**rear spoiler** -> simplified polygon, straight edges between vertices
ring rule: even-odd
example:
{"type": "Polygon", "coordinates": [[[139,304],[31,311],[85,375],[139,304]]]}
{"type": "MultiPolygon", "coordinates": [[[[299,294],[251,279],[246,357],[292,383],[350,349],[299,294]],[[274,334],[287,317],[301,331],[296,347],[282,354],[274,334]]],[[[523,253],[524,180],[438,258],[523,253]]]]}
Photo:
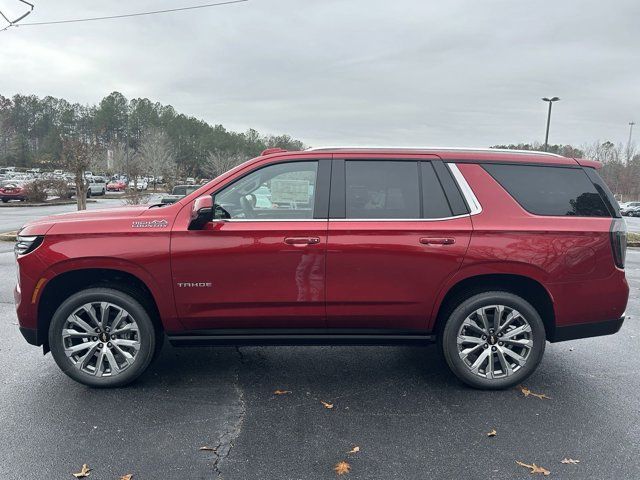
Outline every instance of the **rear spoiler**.
{"type": "Polygon", "coordinates": [[[597,170],[601,169],[603,165],[601,162],[593,160],[587,159],[574,158],[574,159],[580,166],[593,168],[597,170]]]}

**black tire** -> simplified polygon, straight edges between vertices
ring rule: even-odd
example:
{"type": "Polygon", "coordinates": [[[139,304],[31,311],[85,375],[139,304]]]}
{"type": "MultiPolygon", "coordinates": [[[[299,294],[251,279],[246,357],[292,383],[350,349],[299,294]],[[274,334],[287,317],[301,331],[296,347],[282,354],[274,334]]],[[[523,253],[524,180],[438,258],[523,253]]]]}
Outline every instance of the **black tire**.
{"type": "Polygon", "coordinates": [[[461,302],[451,313],[439,337],[441,350],[450,369],[463,383],[475,388],[493,390],[509,388],[521,383],[535,371],[543,356],[546,340],[545,328],[542,319],[534,307],[520,296],[504,291],[490,291],[473,295],[461,302]],[[510,375],[499,378],[487,378],[473,373],[465,362],[460,358],[457,341],[459,331],[466,318],[482,306],[501,305],[517,310],[524,317],[531,327],[531,334],[533,345],[527,357],[526,363],[510,375]]]}
{"type": "Polygon", "coordinates": [[[102,196],[106,195],[106,191],[103,189],[101,194],[102,196]]]}
{"type": "Polygon", "coordinates": [[[627,212],[627,216],[632,217],[634,217],[634,213],[633,212],[629,212],[628,214],[627,212]]]}
{"type": "Polygon", "coordinates": [[[91,196],[91,190],[89,189],[88,188],[86,196],[87,198],[91,198],[92,194],[91,196]]]}
{"type": "Polygon", "coordinates": [[[6,198],[2,198],[2,203],[8,203],[9,200],[6,198]]]}
{"type": "Polygon", "coordinates": [[[60,369],[71,378],[82,384],[93,387],[118,387],[126,385],[137,379],[146,369],[149,365],[161,346],[159,342],[160,337],[147,311],[140,303],[131,296],[118,290],[99,287],[101,288],[89,288],[74,294],[64,301],[53,315],[49,330],[49,344],[52,355],[60,369]],[[81,306],[91,302],[108,302],[126,310],[134,317],[138,327],[138,335],[140,346],[132,364],[115,376],[96,377],[75,367],[75,366],[65,353],[62,337],[62,331],[68,316],[81,306]]]}

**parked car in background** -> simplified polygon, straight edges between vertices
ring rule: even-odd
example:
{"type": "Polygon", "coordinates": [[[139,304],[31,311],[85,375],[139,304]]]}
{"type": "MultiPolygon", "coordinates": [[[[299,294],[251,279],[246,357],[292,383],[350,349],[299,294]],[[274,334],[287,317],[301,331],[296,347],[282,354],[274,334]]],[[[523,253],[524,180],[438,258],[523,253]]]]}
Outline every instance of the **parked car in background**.
{"type": "MultiPolygon", "coordinates": [[[[146,179],[138,178],[135,184],[135,188],[139,191],[147,190],[148,188],[148,183],[146,179]]],[[[135,183],[131,183],[130,186],[133,187],[135,183]]]]}
{"type": "Polygon", "coordinates": [[[108,183],[106,187],[106,190],[110,192],[118,192],[125,191],[127,184],[120,180],[113,180],[108,183]]]}
{"type": "Polygon", "coordinates": [[[88,178],[88,190],[91,196],[102,195],[106,195],[106,189],[107,185],[105,177],[99,176],[92,176],[88,178]]]}
{"type": "MultiPolygon", "coordinates": [[[[626,227],[614,198],[597,171],[601,163],[539,152],[459,149],[350,148],[346,147],[289,152],[274,148],[172,204],[63,214],[30,222],[19,232],[15,249],[19,278],[14,294],[20,330],[27,341],[50,351],[61,370],[76,381],[98,387],[122,386],[142,375],[167,338],[175,346],[212,345],[327,344],[423,344],[437,342],[451,371],[466,384],[483,389],[504,389],[523,383],[539,366],[547,343],[617,333],[624,322],[629,290],[625,275],[626,227]]],[[[561,368],[580,368],[576,357],[561,368]]],[[[554,361],[561,361],[560,349],[554,350],[554,361]]],[[[619,371],[598,373],[615,376],[619,371]]]]}
{"type": "Polygon", "coordinates": [[[198,189],[201,186],[197,185],[178,185],[173,188],[171,194],[166,195],[161,198],[161,203],[165,204],[169,204],[174,203],[198,189]]]}
{"type": "Polygon", "coordinates": [[[13,180],[7,180],[0,183],[0,199],[4,204],[12,200],[26,201],[25,183],[17,182],[13,180]]]}
{"type": "Polygon", "coordinates": [[[640,207],[640,202],[636,201],[630,201],[632,202],[627,202],[623,204],[620,208],[620,213],[623,215],[629,215],[629,212],[633,212],[633,216],[637,216],[637,208],[640,207]]]}
{"type": "Polygon", "coordinates": [[[189,177],[187,178],[186,179],[186,183],[189,184],[196,184],[196,181],[194,177],[189,177]]]}
{"type": "Polygon", "coordinates": [[[626,206],[624,215],[628,216],[629,217],[640,217],[640,205],[636,205],[638,206],[626,206]]]}

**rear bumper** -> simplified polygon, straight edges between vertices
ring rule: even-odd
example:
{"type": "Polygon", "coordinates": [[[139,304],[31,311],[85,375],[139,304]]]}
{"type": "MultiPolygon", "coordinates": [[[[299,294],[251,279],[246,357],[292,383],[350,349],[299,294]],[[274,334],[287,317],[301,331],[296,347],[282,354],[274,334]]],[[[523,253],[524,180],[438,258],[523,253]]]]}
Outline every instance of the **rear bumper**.
{"type": "Polygon", "coordinates": [[[600,322],[589,323],[566,326],[556,327],[552,338],[548,339],[552,342],[558,342],[570,340],[615,334],[621,329],[625,317],[624,315],[617,319],[600,322]]]}

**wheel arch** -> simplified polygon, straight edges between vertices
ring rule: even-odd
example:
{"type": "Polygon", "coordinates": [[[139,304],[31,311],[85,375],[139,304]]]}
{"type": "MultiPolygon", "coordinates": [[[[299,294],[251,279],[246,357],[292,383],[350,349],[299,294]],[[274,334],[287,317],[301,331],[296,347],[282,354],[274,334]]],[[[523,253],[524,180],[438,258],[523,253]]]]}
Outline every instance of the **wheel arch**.
{"type": "Polygon", "coordinates": [[[97,287],[105,287],[120,291],[129,295],[139,301],[148,313],[158,333],[162,333],[164,330],[157,302],[151,290],[142,280],[133,274],[121,270],[106,268],[81,268],[67,271],[59,274],[48,280],[45,284],[38,303],[37,316],[37,327],[38,343],[43,345],[45,353],[49,350],[48,339],[48,331],[52,316],[60,305],[71,295],[85,289],[97,287]]]}
{"type": "Polygon", "coordinates": [[[452,285],[447,291],[439,305],[432,330],[438,334],[440,334],[450,314],[460,302],[473,295],[487,291],[499,290],[515,294],[527,300],[539,313],[544,325],[547,339],[552,340],[555,335],[555,327],[556,323],[553,299],[545,287],[538,281],[530,277],[516,274],[502,273],[495,274],[484,274],[467,277],[452,285]]]}

